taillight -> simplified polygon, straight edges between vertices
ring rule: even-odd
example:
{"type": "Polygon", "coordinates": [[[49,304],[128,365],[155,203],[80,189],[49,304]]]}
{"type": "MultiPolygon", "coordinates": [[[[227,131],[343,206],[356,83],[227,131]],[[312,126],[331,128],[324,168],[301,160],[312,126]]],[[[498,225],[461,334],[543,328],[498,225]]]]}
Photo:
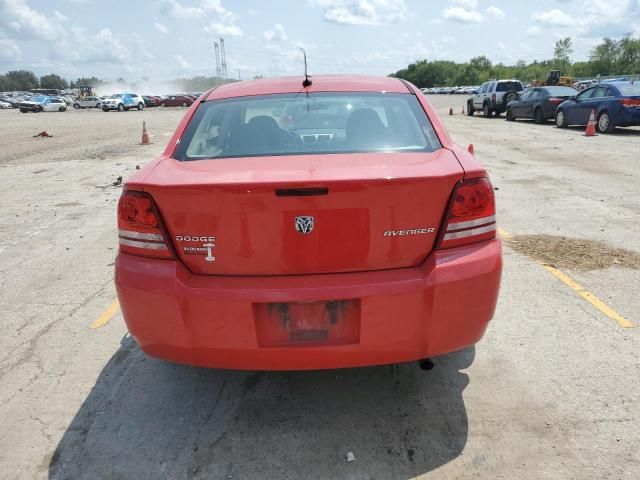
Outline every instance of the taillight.
{"type": "Polygon", "coordinates": [[[558,105],[564,101],[564,99],[555,97],[550,97],[548,100],[550,104],[558,105]]]}
{"type": "Polygon", "coordinates": [[[143,192],[131,191],[124,191],[118,202],[118,228],[120,251],[136,255],[157,258],[173,258],[173,254],[169,248],[162,230],[161,221],[158,211],[151,196],[143,192]]]}
{"type": "Polygon", "coordinates": [[[438,248],[443,249],[461,246],[492,239],[496,237],[495,204],[493,188],[488,178],[476,178],[459,182],[455,187],[443,227],[438,248]]]}
{"type": "Polygon", "coordinates": [[[640,107],[640,99],[630,98],[624,98],[620,100],[624,108],[636,108],[640,107]]]}

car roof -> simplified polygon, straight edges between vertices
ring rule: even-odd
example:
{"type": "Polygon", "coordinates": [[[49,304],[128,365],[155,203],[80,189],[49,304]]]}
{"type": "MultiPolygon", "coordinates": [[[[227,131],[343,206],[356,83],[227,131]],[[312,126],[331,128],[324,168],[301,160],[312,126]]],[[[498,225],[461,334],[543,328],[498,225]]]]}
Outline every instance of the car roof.
{"type": "Polygon", "coordinates": [[[407,87],[398,79],[389,77],[354,75],[320,75],[311,77],[312,84],[305,89],[302,85],[304,78],[303,74],[298,76],[270,78],[245,81],[231,83],[220,86],[214,90],[208,95],[207,100],[259,95],[286,93],[295,93],[303,91],[312,92],[376,92],[409,93],[407,87]]]}

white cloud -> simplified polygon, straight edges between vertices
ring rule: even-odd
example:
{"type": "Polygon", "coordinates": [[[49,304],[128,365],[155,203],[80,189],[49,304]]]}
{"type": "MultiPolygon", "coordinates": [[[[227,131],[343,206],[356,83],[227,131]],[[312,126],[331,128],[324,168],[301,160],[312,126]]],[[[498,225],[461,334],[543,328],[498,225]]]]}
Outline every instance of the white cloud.
{"type": "Polygon", "coordinates": [[[28,6],[25,0],[2,0],[0,3],[0,31],[12,32],[16,36],[22,39],[29,40],[38,40],[53,41],[61,37],[64,33],[63,27],[59,24],[61,21],[58,15],[63,15],[59,13],[53,17],[58,21],[51,21],[51,19],[28,6]]]}
{"type": "Polygon", "coordinates": [[[408,16],[408,12],[404,0],[310,0],[310,5],[324,8],[323,18],[326,22],[347,25],[379,25],[399,22],[408,16]]]}
{"type": "Polygon", "coordinates": [[[192,67],[190,63],[184,59],[181,55],[176,54],[173,57],[180,67],[184,69],[188,69],[192,67]]]}
{"type": "Polygon", "coordinates": [[[205,11],[212,12],[218,15],[224,15],[229,11],[222,6],[221,0],[202,0],[202,7],[205,11]]]}
{"type": "Polygon", "coordinates": [[[56,10],[55,12],[54,10],[54,16],[56,19],[57,20],[61,22],[66,22],[68,21],[68,17],[56,10]]]}
{"type": "Polygon", "coordinates": [[[466,9],[472,10],[476,9],[478,2],[477,0],[449,0],[449,2],[455,5],[458,5],[466,9]]]}
{"type": "Polygon", "coordinates": [[[164,25],[160,23],[156,22],[154,24],[155,29],[159,32],[165,34],[169,33],[168,32],[168,28],[164,25]]]}
{"type": "Polygon", "coordinates": [[[273,30],[268,30],[263,33],[265,40],[270,41],[287,41],[288,39],[284,27],[280,24],[275,24],[273,30]]]}
{"type": "Polygon", "coordinates": [[[159,5],[161,11],[169,16],[180,19],[203,18],[206,14],[205,9],[201,7],[197,7],[185,6],[176,0],[162,0],[159,5]]]}
{"type": "Polygon", "coordinates": [[[211,24],[204,28],[205,32],[214,34],[218,35],[239,36],[243,36],[243,31],[239,27],[232,24],[227,24],[219,22],[211,24]]]}
{"type": "Polygon", "coordinates": [[[0,60],[4,60],[13,61],[19,59],[21,55],[21,51],[17,44],[14,40],[8,39],[0,39],[0,60]]]}
{"type": "Polygon", "coordinates": [[[505,17],[506,16],[504,12],[504,11],[497,7],[492,5],[485,10],[485,14],[487,18],[494,19],[500,19],[505,17]]]}
{"type": "Polygon", "coordinates": [[[443,16],[445,19],[462,23],[479,23],[483,21],[482,14],[474,10],[467,10],[462,7],[448,7],[443,12],[443,16]]]}
{"type": "Polygon", "coordinates": [[[536,26],[530,26],[526,31],[526,35],[529,36],[537,36],[541,31],[540,27],[536,26]]]}
{"type": "Polygon", "coordinates": [[[562,11],[558,9],[553,9],[548,11],[536,13],[532,14],[532,20],[540,23],[544,25],[554,26],[559,27],[565,27],[575,25],[577,24],[577,20],[562,11]]]}
{"type": "Polygon", "coordinates": [[[580,34],[585,36],[606,37],[618,37],[628,33],[637,32],[637,25],[631,25],[631,19],[634,18],[640,20],[640,1],[636,0],[624,0],[605,2],[590,0],[585,0],[583,8],[584,12],[580,22],[580,34]]]}

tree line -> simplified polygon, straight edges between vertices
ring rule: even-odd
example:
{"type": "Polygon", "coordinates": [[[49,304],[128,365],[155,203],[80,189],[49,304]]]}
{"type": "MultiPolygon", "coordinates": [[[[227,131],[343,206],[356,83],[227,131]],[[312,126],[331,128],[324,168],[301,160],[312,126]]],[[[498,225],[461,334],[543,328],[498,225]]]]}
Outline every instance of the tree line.
{"type": "MultiPolygon", "coordinates": [[[[75,88],[79,86],[91,86],[95,88],[110,82],[108,82],[95,77],[84,77],[69,81],[62,77],[56,74],[49,74],[38,77],[31,71],[23,70],[10,71],[0,76],[0,91],[28,91],[39,88],[46,89],[58,89],[62,90],[70,88],[75,88]]],[[[224,83],[228,83],[235,80],[224,79],[215,77],[196,76],[192,78],[185,78],[179,79],[174,82],[183,91],[189,92],[194,91],[202,91],[224,83]]],[[[137,82],[128,82],[121,78],[114,81],[121,84],[128,84],[133,83],[133,90],[137,82]]],[[[144,77],[139,80],[143,82],[150,80],[144,77]]]]}
{"type": "Polygon", "coordinates": [[[56,74],[49,74],[38,77],[31,71],[23,70],[14,70],[6,73],[0,76],[0,91],[27,91],[38,88],[47,89],[58,89],[62,90],[76,87],[82,85],[98,86],[105,82],[95,77],[85,78],[79,78],[74,81],[69,81],[62,77],[56,74]]]}
{"type": "MultiPolygon", "coordinates": [[[[552,59],[527,63],[521,60],[514,65],[494,64],[487,56],[478,56],[465,63],[438,60],[434,61],[420,60],[390,75],[405,79],[420,87],[464,85],[478,85],[491,78],[517,78],[527,82],[536,79],[544,79],[548,70],[560,70],[562,74],[579,78],[640,73],[640,39],[628,35],[619,40],[606,38],[592,49],[588,61],[571,63],[571,57],[573,50],[571,37],[567,37],[556,42],[552,59]]],[[[17,70],[0,75],[0,91],[26,91],[38,88],[55,89],[74,88],[83,84],[97,87],[107,82],[96,77],[80,78],[70,81],[56,74],[49,74],[38,77],[31,71],[17,70]]],[[[214,86],[232,81],[216,77],[199,76],[193,78],[175,80],[183,91],[201,91],[214,86]]],[[[121,78],[115,82],[127,83],[121,78]]]]}
{"type": "Polygon", "coordinates": [[[640,74],[640,39],[628,35],[619,40],[606,38],[591,50],[588,61],[572,62],[570,57],[573,53],[572,39],[569,37],[556,41],[553,59],[527,63],[521,59],[514,65],[495,64],[486,56],[478,56],[465,63],[436,60],[420,60],[390,75],[410,81],[420,88],[437,86],[478,85],[490,79],[499,78],[516,78],[527,82],[537,79],[544,79],[548,70],[560,70],[562,74],[579,78],[594,78],[599,75],[605,76],[633,74],[640,74]]]}

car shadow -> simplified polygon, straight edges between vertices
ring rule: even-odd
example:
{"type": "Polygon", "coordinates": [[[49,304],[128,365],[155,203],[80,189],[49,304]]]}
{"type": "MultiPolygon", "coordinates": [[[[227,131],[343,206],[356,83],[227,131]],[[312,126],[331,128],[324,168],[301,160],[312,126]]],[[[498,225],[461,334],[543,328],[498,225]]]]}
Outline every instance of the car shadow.
{"type": "MultiPolygon", "coordinates": [[[[625,136],[640,136],[640,130],[636,127],[616,127],[613,133],[603,134],[596,132],[597,135],[602,135],[625,136]]],[[[566,128],[570,129],[568,130],[584,132],[586,127],[584,126],[571,126],[566,128]]]]}
{"type": "Polygon", "coordinates": [[[476,356],[473,348],[434,359],[435,369],[421,371],[415,363],[354,369],[302,372],[243,372],[201,369],[165,363],[145,356],[128,335],[100,374],[94,386],[61,439],[49,464],[49,479],[86,479],[261,478],[370,478],[405,479],[434,470],[460,456],[467,442],[468,422],[462,393],[468,383],[468,375],[460,371],[470,366],[476,356]],[[353,452],[356,461],[346,462],[347,452],[353,452]]]}

